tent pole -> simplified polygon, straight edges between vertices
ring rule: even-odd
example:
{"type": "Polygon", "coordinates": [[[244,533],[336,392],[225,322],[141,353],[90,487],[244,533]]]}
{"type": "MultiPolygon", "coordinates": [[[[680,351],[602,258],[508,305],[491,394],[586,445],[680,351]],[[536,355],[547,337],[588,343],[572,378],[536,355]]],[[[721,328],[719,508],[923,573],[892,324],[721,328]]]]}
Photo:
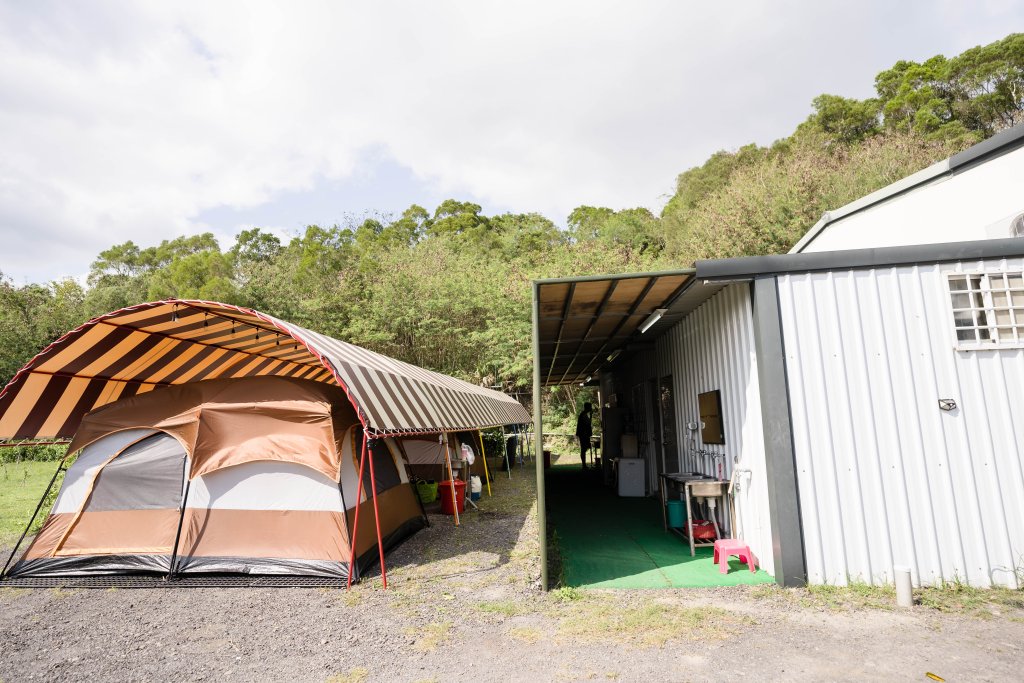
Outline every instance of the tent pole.
{"type": "Polygon", "coordinates": [[[455,490],[454,474],[450,456],[448,435],[445,431],[442,435],[444,452],[449,475],[450,486],[453,506],[453,513],[456,526],[460,526],[460,519],[458,511],[457,498],[455,490]]]}
{"type": "MultiPolygon", "coordinates": [[[[346,532],[349,528],[349,516],[343,488],[343,478],[342,469],[339,465],[339,475],[338,488],[343,509],[343,516],[346,532]]],[[[350,562],[349,573],[352,573],[354,565],[350,562]]]]}
{"type": "Polygon", "coordinates": [[[382,580],[383,589],[387,590],[387,578],[382,537],[381,533],[377,498],[372,448],[375,440],[367,440],[367,435],[364,431],[364,440],[363,445],[364,453],[368,453],[368,458],[370,467],[371,485],[371,491],[375,518],[376,532],[378,542],[379,558],[382,580]]]}
{"type": "Polygon", "coordinates": [[[169,580],[173,576],[184,518],[191,479],[187,475],[188,457],[187,452],[183,459],[182,474],[182,478],[184,483],[182,499],[180,506],[179,519],[170,561],[168,574],[165,580],[169,580]]]}
{"type": "Polygon", "coordinates": [[[481,447],[481,456],[483,463],[485,474],[485,480],[487,485],[488,497],[492,496],[491,487],[491,481],[490,481],[486,455],[484,443],[482,439],[482,434],[480,430],[477,430],[478,440],[481,447]]]}
{"type": "Polygon", "coordinates": [[[170,579],[174,575],[180,538],[183,525],[183,520],[186,509],[187,499],[190,487],[191,480],[189,478],[186,482],[181,508],[174,546],[172,553],[167,579],[170,579]]]}
{"type": "Polygon", "coordinates": [[[20,545],[28,533],[33,523],[57,478],[60,473],[63,469],[66,458],[62,458],[57,468],[26,527],[14,547],[3,568],[0,572],[0,580],[4,577],[16,554],[20,545]]]}
{"type": "MultiPolygon", "coordinates": [[[[351,537],[350,562],[350,566],[348,574],[346,588],[350,589],[353,579],[354,568],[357,564],[356,555],[356,545],[360,507],[360,503],[363,492],[363,477],[366,459],[366,450],[364,446],[362,451],[358,476],[357,495],[355,507],[355,511],[351,537]]],[[[365,446],[365,426],[363,430],[364,442],[365,446]]]]}

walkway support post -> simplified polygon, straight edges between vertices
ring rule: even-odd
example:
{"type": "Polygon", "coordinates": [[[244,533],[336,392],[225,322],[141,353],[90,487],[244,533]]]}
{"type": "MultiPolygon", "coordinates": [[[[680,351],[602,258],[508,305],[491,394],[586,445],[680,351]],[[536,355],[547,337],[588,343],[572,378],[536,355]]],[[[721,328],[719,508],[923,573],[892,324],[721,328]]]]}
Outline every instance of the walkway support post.
{"type": "Polygon", "coordinates": [[[533,284],[532,315],[533,377],[533,405],[535,464],[537,488],[537,518],[540,547],[541,576],[540,583],[542,591],[548,590],[548,569],[547,546],[545,477],[543,452],[542,399],[540,356],[539,307],[539,288],[536,280],[533,284]]]}

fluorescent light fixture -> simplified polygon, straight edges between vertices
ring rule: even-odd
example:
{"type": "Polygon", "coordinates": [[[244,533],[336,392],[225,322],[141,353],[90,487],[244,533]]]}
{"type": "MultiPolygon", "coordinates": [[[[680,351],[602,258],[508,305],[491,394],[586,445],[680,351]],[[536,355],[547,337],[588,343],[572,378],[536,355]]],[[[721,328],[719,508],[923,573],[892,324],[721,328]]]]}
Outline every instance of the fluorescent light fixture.
{"type": "Polygon", "coordinates": [[[606,361],[611,362],[615,360],[621,353],[621,349],[618,349],[609,354],[606,361]]]}
{"type": "Polygon", "coordinates": [[[640,327],[640,333],[643,334],[661,319],[663,315],[667,312],[667,309],[661,308],[654,310],[650,315],[643,323],[640,327]]]}

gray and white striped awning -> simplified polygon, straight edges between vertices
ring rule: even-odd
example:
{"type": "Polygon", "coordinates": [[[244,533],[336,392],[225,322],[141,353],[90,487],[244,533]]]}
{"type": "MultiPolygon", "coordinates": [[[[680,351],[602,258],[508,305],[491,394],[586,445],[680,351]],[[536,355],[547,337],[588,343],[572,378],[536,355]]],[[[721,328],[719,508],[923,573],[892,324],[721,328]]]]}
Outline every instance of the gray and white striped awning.
{"type": "Polygon", "coordinates": [[[0,440],[63,439],[72,437],[85,414],[107,403],[163,387],[208,379],[277,376],[307,379],[342,386],[368,430],[377,433],[432,433],[527,423],[530,415],[518,401],[504,394],[384,356],[249,309],[213,302],[189,300],[167,300],[137,305],[97,317],[58,339],[22,368],[0,394],[0,440]]]}

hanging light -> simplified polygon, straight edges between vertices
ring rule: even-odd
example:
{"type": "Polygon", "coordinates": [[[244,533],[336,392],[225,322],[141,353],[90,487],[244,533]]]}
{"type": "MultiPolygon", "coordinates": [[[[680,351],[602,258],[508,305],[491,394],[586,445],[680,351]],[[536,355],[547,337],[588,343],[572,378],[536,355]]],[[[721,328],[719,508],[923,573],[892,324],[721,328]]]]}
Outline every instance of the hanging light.
{"type": "Polygon", "coordinates": [[[177,307],[176,303],[172,310],[171,318],[171,322],[177,322],[178,320],[177,307]]]}
{"type": "Polygon", "coordinates": [[[204,317],[203,326],[204,328],[208,327],[208,312],[204,312],[204,317]]]}

